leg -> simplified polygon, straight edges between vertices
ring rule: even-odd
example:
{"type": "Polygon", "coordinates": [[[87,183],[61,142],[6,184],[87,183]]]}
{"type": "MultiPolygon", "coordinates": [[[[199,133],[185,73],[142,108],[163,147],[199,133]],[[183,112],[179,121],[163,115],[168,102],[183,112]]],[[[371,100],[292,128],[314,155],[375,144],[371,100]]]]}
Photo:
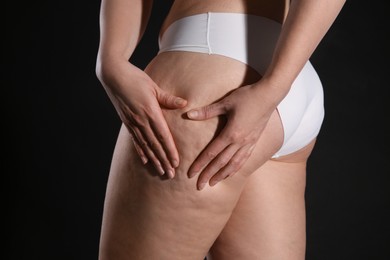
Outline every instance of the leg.
{"type": "MultiPolygon", "coordinates": [[[[101,242],[101,259],[140,259],[202,259],[206,254],[228,220],[235,206],[249,174],[244,172],[224,181],[213,188],[208,187],[201,192],[196,189],[196,179],[187,179],[186,170],[177,169],[177,177],[173,180],[166,180],[159,177],[151,167],[143,167],[134,152],[126,129],[122,127],[115,153],[106,195],[101,242]]],[[[188,152],[180,152],[183,154],[193,153],[194,149],[188,149],[188,152]]],[[[270,142],[269,145],[274,145],[275,151],[279,148],[270,142]]]]}
{"type": "MultiPolygon", "coordinates": [[[[196,188],[196,178],[188,179],[187,171],[191,163],[217,132],[221,122],[217,118],[200,122],[186,120],[181,116],[185,111],[176,111],[165,110],[165,114],[167,122],[174,136],[181,158],[181,162],[174,179],[170,180],[159,177],[151,167],[146,167],[142,165],[131,144],[131,140],[127,131],[123,126],[119,135],[112,162],[104,209],[99,259],[181,259],[203,259],[227,222],[251,173],[258,168],[280,148],[283,140],[283,132],[280,120],[276,111],[272,116],[252,156],[240,172],[212,188],[207,187],[200,192],[196,188]]],[[[244,79],[247,67],[243,64],[224,57],[184,53],[178,54],[164,54],[165,59],[156,59],[147,70],[159,86],[188,99],[190,107],[198,107],[212,102],[225,94],[232,89],[246,83],[244,79]],[[164,68],[178,68],[173,70],[164,68]],[[225,71],[235,72],[230,74],[225,71]]]]}
{"type": "Polygon", "coordinates": [[[257,170],[248,180],[231,217],[210,251],[210,259],[216,260],[245,259],[252,259],[303,260],[305,256],[305,244],[306,240],[305,227],[305,208],[304,199],[306,168],[306,161],[314,145],[314,141],[306,147],[295,153],[276,160],[270,160],[257,170]]]}

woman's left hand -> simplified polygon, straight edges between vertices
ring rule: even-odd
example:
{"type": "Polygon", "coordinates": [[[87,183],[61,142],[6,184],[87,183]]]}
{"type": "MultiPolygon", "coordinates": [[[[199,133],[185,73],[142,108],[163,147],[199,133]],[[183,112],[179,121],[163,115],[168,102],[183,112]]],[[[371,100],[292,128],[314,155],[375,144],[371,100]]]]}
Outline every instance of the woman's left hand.
{"type": "Polygon", "coordinates": [[[235,90],[221,100],[210,105],[191,110],[186,114],[191,120],[206,120],[213,117],[224,115],[227,117],[227,123],[216,138],[212,141],[193,163],[188,172],[190,178],[200,173],[197,185],[198,189],[202,190],[207,182],[211,186],[213,186],[223,179],[236,173],[244,164],[250,156],[273,111],[277,107],[270,100],[255,88],[255,85],[248,85],[235,90]]]}

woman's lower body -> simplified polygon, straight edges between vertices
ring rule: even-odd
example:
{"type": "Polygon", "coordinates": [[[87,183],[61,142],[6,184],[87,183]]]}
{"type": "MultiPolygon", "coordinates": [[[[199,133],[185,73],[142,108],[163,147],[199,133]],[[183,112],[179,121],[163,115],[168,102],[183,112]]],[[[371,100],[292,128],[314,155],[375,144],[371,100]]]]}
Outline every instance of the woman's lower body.
{"type": "MultiPolygon", "coordinates": [[[[181,159],[175,178],[171,180],[160,177],[150,165],[143,166],[132,144],[130,136],[125,127],[121,128],[113,157],[105,201],[100,249],[100,259],[202,259],[209,252],[212,259],[304,259],[305,247],[305,208],[304,199],[306,164],[322,121],[322,90],[318,93],[319,80],[309,63],[299,78],[286,98],[272,115],[250,158],[238,173],[215,186],[198,191],[196,187],[196,177],[189,179],[186,172],[193,161],[224,125],[224,118],[216,118],[205,121],[191,121],[182,116],[189,109],[212,103],[238,87],[253,83],[261,78],[262,70],[254,63],[234,57],[230,53],[212,53],[187,48],[177,49],[184,32],[196,33],[198,29],[189,30],[188,26],[199,25],[206,15],[206,40],[212,39],[213,33],[220,31],[210,18],[209,14],[203,14],[186,25],[172,24],[161,38],[162,49],[145,70],[158,86],[188,100],[188,106],[182,110],[164,110],[164,114],[175,140],[181,159]],[[312,87],[306,85],[315,82],[312,87]]],[[[242,15],[246,20],[245,28],[259,28],[257,19],[242,15]]],[[[256,32],[264,35],[264,42],[275,32],[264,27],[256,32]]],[[[238,14],[226,14],[224,28],[233,16],[238,14]]],[[[265,49],[267,55],[258,59],[269,59],[269,49],[265,49]]]]}

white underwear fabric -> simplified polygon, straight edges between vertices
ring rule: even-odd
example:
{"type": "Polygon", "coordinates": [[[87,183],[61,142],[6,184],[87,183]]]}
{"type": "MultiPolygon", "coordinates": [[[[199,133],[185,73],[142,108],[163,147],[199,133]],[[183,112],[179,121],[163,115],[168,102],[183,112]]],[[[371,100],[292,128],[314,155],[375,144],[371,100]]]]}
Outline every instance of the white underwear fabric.
{"type": "MultiPolygon", "coordinates": [[[[159,40],[159,53],[170,51],[186,51],[222,55],[239,61],[246,64],[254,69],[262,76],[265,72],[271,60],[275,46],[281,30],[281,24],[267,18],[253,15],[234,13],[213,13],[209,12],[185,17],[175,21],[168,27],[159,40]]],[[[295,152],[310,143],[319,133],[324,117],[323,92],[321,81],[309,60],[293,83],[289,92],[277,107],[284,129],[284,139],[282,147],[272,158],[275,158],[295,152]]]]}

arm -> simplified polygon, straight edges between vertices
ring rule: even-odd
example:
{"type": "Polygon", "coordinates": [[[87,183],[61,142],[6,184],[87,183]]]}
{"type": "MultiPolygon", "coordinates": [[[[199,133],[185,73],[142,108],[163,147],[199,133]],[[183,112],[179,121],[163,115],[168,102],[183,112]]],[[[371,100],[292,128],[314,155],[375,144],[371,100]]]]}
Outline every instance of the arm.
{"type": "Polygon", "coordinates": [[[228,119],[227,124],[221,132],[205,150],[200,155],[192,165],[189,171],[190,178],[200,173],[198,181],[198,188],[202,189],[207,182],[212,186],[227,177],[231,176],[239,170],[249,157],[268,121],[272,113],[287,94],[293,82],[324,36],[341,10],[345,0],[293,0],[273,54],[273,59],[262,79],[251,85],[239,88],[220,101],[211,105],[189,111],[188,118],[195,120],[203,120],[225,114],[228,119]]]}
{"type": "Polygon", "coordinates": [[[274,53],[271,63],[262,79],[259,83],[265,81],[270,88],[275,103],[278,104],[288,92],[293,82],[320,42],[336,18],[345,2],[345,0],[292,0],[290,8],[284,24],[277,44],[274,53]]]}
{"type": "Polygon", "coordinates": [[[144,32],[151,12],[152,1],[132,0],[102,0],[100,19],[100,41],[96,67],[97,76],[105,89],[119,116],[128,129],[133,138],[135,147],[143,162],[147,163],[150,159],[160,174],[168,173],[169,178],[174,176],[174,168],[178,166],[179,156],[171,134],[162,113],[160,105],[173,109],[185,107],[186,103],[183,99],[170,95],[159,88],[147,74],[130,63],[129,60],[144,32]]]}
{"type": "Polygon", "coordinates": [[[125,61],[129,60],[144,32],[151,12],[153,1],[149,0],[144,1],[140,0],[102,0],[100,15],[100,42],[98,54],[97,67],[98,77],[102,74],[107,75],[110,71],[110,66],[111,62],[116,62],[120,60],[125,61]]]}

